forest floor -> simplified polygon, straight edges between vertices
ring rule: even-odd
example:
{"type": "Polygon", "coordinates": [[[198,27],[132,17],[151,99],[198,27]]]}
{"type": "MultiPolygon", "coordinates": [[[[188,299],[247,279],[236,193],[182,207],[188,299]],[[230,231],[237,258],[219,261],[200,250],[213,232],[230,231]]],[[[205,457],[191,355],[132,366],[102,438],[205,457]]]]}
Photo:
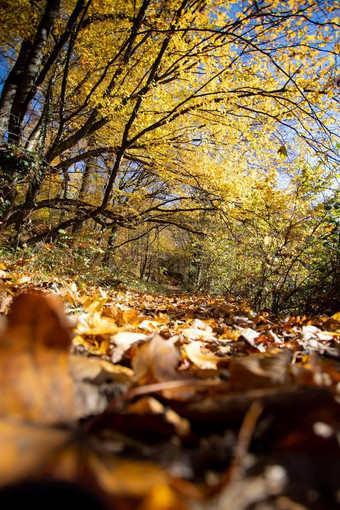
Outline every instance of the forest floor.
{"type": "Polygon", "coordinates": [[[79,289],[74,282],[57,280],[33,285],[30,277],[13,273],[3,264],[0,276],[0,311],[2,315],[0,346],[0,505],[25,504],[25,508],[60,507],[81,504],[82,508],[129,510],[203,510],[333,509],[340,508],[340,314],[275,318],[265,312],[256,314],[247,304],[234,299],[176,293],[159,295],[125,289],[107,290],[93,287],[79,289]]]}

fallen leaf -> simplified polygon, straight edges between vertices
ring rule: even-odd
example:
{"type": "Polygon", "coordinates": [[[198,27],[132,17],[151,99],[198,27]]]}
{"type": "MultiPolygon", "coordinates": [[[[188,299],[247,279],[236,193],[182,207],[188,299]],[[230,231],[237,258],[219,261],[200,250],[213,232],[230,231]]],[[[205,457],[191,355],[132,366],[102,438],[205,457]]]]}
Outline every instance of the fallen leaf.
{"type": "Polygon", "coordinates": [[[96,456],[92,454],[89,456],[88,463],[91,470],[96,478],[97,482],[101,488],[110,494],[121,495],[127,495],[130,497],[139,498],[146,497],[154,488],[168,483],[166,473],[156,464],[151,462],[132,460],[123,460],[110,456],[96,456]]]}
{"type": "Polygon", "coordinates": [[[0,485],[3,486],[25,477],[31,476],[45,464],[47,464],[56,452],[69,438],[69,431],[57,428],[45,427],[36,423],[22,422],[12,418],[8,417],[0,419],[0,485]]]}
{"type": "Polygon", "coordinates": [[[131,382],[133,376],[133,372],[130,368],[111,363],[96,357],[87,357],[72,355],[70,358],[70,372],[73,378],[79,381],[88,381],[99,385],[109,381],[128,384],[131,382]]]}
{"type": "Polygon", "coordinates": [[[255,348],[261,352],[265,352],[265,348],[260,342],[256,342],[256,339],[261,335],[258,332],[250,328],[240,328],[240,336],[244,338],[251,346],[255,348]]]}
{"type": "Polygon", "coordinates": [[[125,326],[129,325],[134,326],[138,326],[144,319],[144,318],[139,311],[132,309],[122,310],[113,304],[109,307],[103,309],[103,316],[110,317],[114,319],[118,326],[125,326]]]}
{"type": "Polygon", "coordinates": [[[27,292],[19,295],[14,299],[9,313],[7,317],[8,323],[7,329],[0,339],[0,348],[6,347],[10,347],[14,350],[32,347],[31,344],[43,346],[59,350],[67,350],[71,344],[70,331],[71,327],[69,319],[66,317],[63,304],[61,300],[52,294],[47,294],[40,292],[27,292]]]}
{"type": "Polygon", "coordinates": [[[184,345],[184,349],[189,359],[198,367],[202,369],[217,369],[217,363],[223,359],[215,355],[210,351],[206,349],[202,352],[202,347],[204,350],[204,345],[198,341],[193,341],[188,344],[184,345]]]}
{"type": "Polygon", "coordinates": [[[207,341],[212,340],[216,340],[216,336],[213,334],[211,330],[205,330],[194,328],[186,328],[184,329],[178,328],[178,330],[183,336],[189,340],[202,340],[207,341]]]}
{"type": "Polygon", "coordinates": [[[15,283],[18,285],[21,285],[25,283],[29,283],[31,281],[31,277],[29,276],[21,276],[17,278],[15,283]]]}
{"type": "MultiPolygon", "coordinates": [[[[131,364],[135,374],[135,380],[142,385],[155,382],[168,381],[175,379],[179,377],[177,370],[180,357],[180,350],[171,339],[165,340],[157,333],[152,335],[149,341],[138,347],[131,364]]],[[[174,341],[177,342],[177,336],[174,341]]]]}
{"type": "Polygon", "coordinates": [[[110,339],[110,343],[112,347],[112,351],[111,361],[114,363],[120,362],[124,354],[132,345],[137,343],[141,341],[145,341],[148,337],[147,335],[140,333],[126,331],[122,331],[114,335],[110,339]]]}
{"type": "Polygon", "coordinates": [[[20,295],[14,299],[8,318],[8,323],[7,327],[0,337],[0,411],[1,415],[13,416],[42,423],[67,423],[76,419],[76,397],[72,378],[69,373],[68,354],[68,348],[71,342],[68,323],[63,311],[62,303],[53,296],[47,296],[41,293],[28,293],[20,295]]]}
{"type": "Polygon", "coordinates": [[[125,412],[128,413],[144,415],[148,414],[152,414],[163,415],[166,421],[174,427],[175,431],[178,436],[183,437],[188,436],[191,430],[190,422],[187,419],[183,418],[177,413],[173,409],[167,408],[156,399],[152,397],[145,396],[141,398],[136,402],[133,403],[128,406],[125,412]]]}
{"type": "Polygon", "coordinates": [[[288,376],[287,369],[290,363],[292,356],[291,350],[281,350],[273,351],[272,355],[266,354],[260,357],[256,354],[247,356],[243,358],[232,360],[229,365],[230,377],[230,383],[233,390],[240,391],[250,390],[254,388],[265,388],[280,385],[288,384],[288,376]]]}

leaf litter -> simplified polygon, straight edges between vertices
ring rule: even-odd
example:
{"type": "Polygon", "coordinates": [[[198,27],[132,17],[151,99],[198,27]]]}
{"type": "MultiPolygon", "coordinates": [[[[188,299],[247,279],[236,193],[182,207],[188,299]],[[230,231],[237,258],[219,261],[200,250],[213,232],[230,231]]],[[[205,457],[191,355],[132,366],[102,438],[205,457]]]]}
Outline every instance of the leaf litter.
{"type": "Polygon", "coordinates": [[[12,277],[1,290],[2,329],[0,336],[0,474],[1,494],[12,487],[22,487],[27,483],[47,484],[53,481],[64,482],[91,492],[106,509],[192,510],[336,508],[340,503],[340,370],[340,316],[294,317],[274,318],[267,313],[255,314],[247,304],[231,299],[194,295],[163,296],[131,291],[97,291],[83,295],[72,282],[58,284],[53,292],[33,288],[29,281],[14,282],[12,277]]]}

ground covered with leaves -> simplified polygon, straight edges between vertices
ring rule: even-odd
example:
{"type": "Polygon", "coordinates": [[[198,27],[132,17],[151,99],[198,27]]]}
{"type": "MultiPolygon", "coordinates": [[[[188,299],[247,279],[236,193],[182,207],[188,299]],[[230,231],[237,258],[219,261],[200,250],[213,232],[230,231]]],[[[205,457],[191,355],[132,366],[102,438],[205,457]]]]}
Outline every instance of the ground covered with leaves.
{"type": "Polygon", "coordinates": [[[131,510],[319,509],[340,507],[340,314],[309,317],[272,317],[267,313],[255,314],[249,306],[236,300],[206,296],[176,294],[165,296],[136,292],[126,289],[107,291],[93,288],[80,291],[74,283],[57,281],[33,287],[28,277],[14,277],[4,265],[1,270],[0,309],[2,316],[0,343],[0,506],[21,504],[28,508],[58,508],[79,505],[83,508],[131,510]]]}

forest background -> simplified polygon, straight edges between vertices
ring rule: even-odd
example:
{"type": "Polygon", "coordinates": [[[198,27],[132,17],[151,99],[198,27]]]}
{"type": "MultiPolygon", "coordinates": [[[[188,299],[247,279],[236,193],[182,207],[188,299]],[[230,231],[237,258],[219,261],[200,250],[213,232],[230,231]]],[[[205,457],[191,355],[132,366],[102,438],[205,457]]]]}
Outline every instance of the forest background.
{"type": "Polygon", "coordinates": [[[255,308],[275,312],[338,312],[340,281],[339,128],[339,2],[322,0],[285,1],[155,0],[47,0],[8,0],[0,2],[1,34],[0,164],[1,168],[0,214],[2,260],[21,261],[27,270],[41,280],[51,275],[68,276],[79,284],[90,282],[111,286],[118,283],[157,290],[172,289],[233,295],[251,301],[255,308]]]}

